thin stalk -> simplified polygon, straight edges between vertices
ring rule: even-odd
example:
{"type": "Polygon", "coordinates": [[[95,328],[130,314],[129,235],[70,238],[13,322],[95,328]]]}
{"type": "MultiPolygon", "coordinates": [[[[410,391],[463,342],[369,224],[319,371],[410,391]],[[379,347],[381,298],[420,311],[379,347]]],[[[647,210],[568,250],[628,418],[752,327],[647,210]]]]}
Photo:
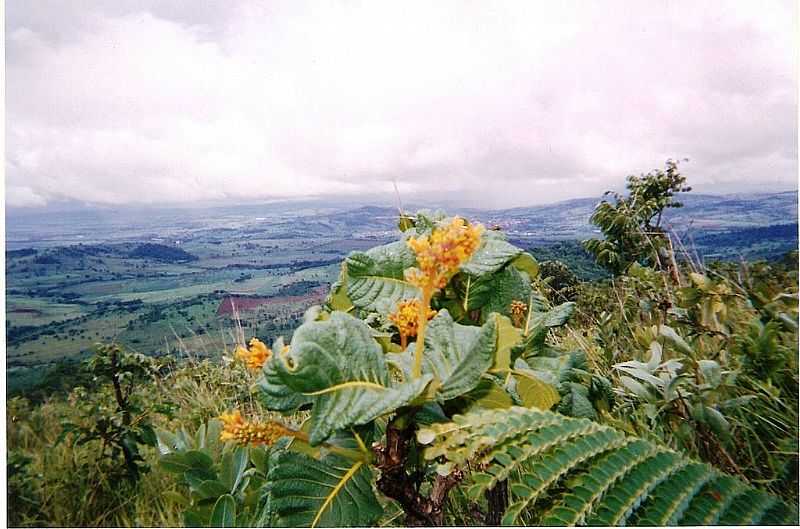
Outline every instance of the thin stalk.
{"type": "MultiPolygon", "coordinates": [[[[357,461],[372,462],[372,454],[368,451],[353,450],[323,442],[320,446],[331,452],[342,456],[353,461],[357,461]]],[[[301,431],[289,430],[288,434],[300,441],[309,444],[309,435],[301,431]]]]}
{"type": "Polygon", "coordinates": [[[432,295],[431,289],[427,288],[423,288],[422,295],[422,301],[419,305],[418,322],[418,331],[416,340],[416,344],[414,362],[412,374],[414,379],[420,378],[422,373],[422,361],[423,357],[425,336],[428,320],[427,316],[432,295]]]}

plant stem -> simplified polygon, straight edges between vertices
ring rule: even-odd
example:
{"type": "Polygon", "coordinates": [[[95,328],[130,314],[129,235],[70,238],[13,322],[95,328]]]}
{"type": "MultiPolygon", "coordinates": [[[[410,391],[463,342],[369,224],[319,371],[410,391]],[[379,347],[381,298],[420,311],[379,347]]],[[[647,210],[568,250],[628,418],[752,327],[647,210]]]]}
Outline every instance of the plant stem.
{"type": "MultiPolygon", "coordinates": [[[[349,449],[323,442],[321,446],[331,452],[344,457],[353,461],[363,461],[368,463],[372,462],[374,455],[369,451],[364,451],[349,449]]],[[[291,436],[304,443],[309,444],[309,435],[302,431],[292,430],[288,430],[291,436]]]]}
{"type": "Polygon", "coordinates": [[[423,288],[422,293],[422,300],[419,305],[418,322],[418,331],[416,340],[416,344],[414,362],[412,374],[414,379],[421,377],[425,335],[428,321],[428,314],[432,293],[431,288],[423,288]]]}

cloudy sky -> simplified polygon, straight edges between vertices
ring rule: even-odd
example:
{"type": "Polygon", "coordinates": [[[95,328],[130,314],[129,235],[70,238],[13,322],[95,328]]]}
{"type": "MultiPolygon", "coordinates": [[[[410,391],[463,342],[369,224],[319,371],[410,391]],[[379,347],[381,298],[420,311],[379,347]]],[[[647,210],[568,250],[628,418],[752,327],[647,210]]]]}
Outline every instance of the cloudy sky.
{"type": "Polygon", "coordinates": [[[784,190],[797,188],[797,67],[798,13],[796,2],[717,1],[433,2],[253,2],[182,0],[11,0],[6,3],[6,201],[10,206],[38,206],[65,200],[106,204],[244,200],[302,196],[392,192],[395,180],[402,195],[440,197],[478,206],[513,206],[595,195],[623,185],[625,175],[660,167],[669,156],[691,159],[683,168],[696,190],[707,192],[784,190]]]}

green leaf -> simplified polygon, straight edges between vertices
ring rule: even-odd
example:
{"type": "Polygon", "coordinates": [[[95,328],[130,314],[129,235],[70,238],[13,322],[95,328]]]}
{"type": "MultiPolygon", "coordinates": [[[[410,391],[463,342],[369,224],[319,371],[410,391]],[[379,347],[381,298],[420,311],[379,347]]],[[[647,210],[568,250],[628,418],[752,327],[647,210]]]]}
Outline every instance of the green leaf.
{"type": "Polygon", "coordinates": [[[159,460],[160,466],[169,472],[178,473],[183,473],[194,469],[205,470],[211,469],[213,462],[207,454],[196,450],[191,450],[184,452],[176,452],[163,455],[159,460]]]}
{"type": "Polygon", "coordinates": [[[709,465],[693,462],[680,453],[651,442],[627,437],[621,432],[593,421],[566,417],[560,414],[515,406],[507,410],[482,410],[453,417],[450,423],[436,423],[417,431],[417,441],[425,445],[423,456],[428,461],[444,461],[443,466],[457,466],[469,474],[464,484],[468,498],[477,499],[501,481],[508,480],[509,502],[501,523],[515,525],[563,526],[586,525],[675,525],[754,524],[787,520],[796,521],[796,511],[779,500],[728,476],[722,476],[709,465]]]}
{"type": "MultiPolygon", "coordinates": [[[[422,370],[423,375],[429,375],[439,382],[436,391],[436,398],[442,402],[459,396],[475,388],[481,379],[491,366],[494,357],[497,340],[497,324],[491,320],[480,327],[462,325],[455,323],[447,310],[443,309],[429,322],[426,334],[422,370]]],[[[402,373],[406,380],[410,379],[411,368],[415,352],[416,344],[412,343],[405,352],[387,355],[387,360],[402,373]]]]}
{"type": "MultiPolygon", "coordinates": [[[[278,373],[277,366],[281,360],[277,359],[278,354],[274,354],[264,365],[261,375],[257,381],[256,384],[260,391],[261,400],[267,409],[282,412],[293,412],[304,405],[311,403],[312,399],[309,397],[293,390],[284,383],[278,373]]],[[[278,352],[281,349],[273,349],[278,352]]]]}
{"type": "Polygon", "coordinates": [[[533,312],[530,316],[529,320],[526,324],[526,329],[527,333],[521,343],[513,347],[511,352],[513,360],[520,356],[527,359],[541,354],[546,350],[545,341],[548,329],[561,326],[565,324],[573,314],[575,307],[575,303],[571,302],[565,302],[548,311],[540,312],[533,312]]]}
{"type": "Polygon", "coordinates": [[[163,429],[157,428],[155,431],[159,453],[162,455],[170,454],[172,452],[185,450],[186,447],[181,443],[177,436],[163,429]]]}
{"type": "Polygon", "coordinates": [[[423,362],[423,373],[430,373],[442,383],[437,392],[437,398],[442,401],[449,400],[465,393],[476,387],[482,376],[491,366],[494,356],[497,338],[497,324],[493,321],[489,321],[481,327],[466,326],[455,323],[446,310],[442,310],[430,321],[425,340],[425,352],[423,362]]]}
{"type": "Polygon", "coordinates": [[[480,409],[508,409],[514,404],[510,395],[500,386],[492,380],[488,378],[483,378],[475,388],[455,401],[458,407],[465,412],[471,412],[480,409]]]}
{"type": "Polygon", "coordinates": [[[206,425],[206,436],[205,445],[210,453],[215,453],[220,448],[221,442],[219,438],[223,428],[222,421],[215,418],[208,421],[206,425]]]}
{"type": "Polygon", "coordinates": [[[220,497],[229,493],[229,488],[217,480],[204,480],[195,487],[193,487],[193,491],[198,500],[217,499],[220,497]]]}
{"type": "Polygon", "coordinates": [[[212,527],[235,527],[236,511],[236,502],[232,495],[227,494],[220,497],[215,504],[211,516],[209,526],[212,527]]]}
{"type": "Polygon", "coordinates": [[[559,412],[572,417],[593,419],[597,417],[596,411],[588,398],[588,388],[582,385],[572,382],[566,382],[561,385],[561,391],[562,397],[558,407],[559,412]]]}
{"type": "Polygon", "coordinates": [[[722,380],[722,374],[720,365],[715,360],[704,360],[698,360],[698,367],[703,377],[703,380],[712,387],[716,387],[719,386],[722,380]]]}
{"type": "Polygon", "coordinates": [[[372,335],[372,329],[360,320],[342,312],[333,312],[329,320],[304,323],[295,331],[291,348],[287,351],[276,354],[278,361],[274,364],[278,377],[291,390],[312,398],[313,404],[310,432],[311,445],[319,444],[336,430],[365,423],[407,404],[420,395],[431,380],[432,375],[424,375],[418,379],[394,383],[389,375],[384,354],[372,335]]]}
{"type": "Polygon", "coordinates": [[[228,488],[228,492],[234,494],[248,466],[248,450],[244,447],[237,447],[234,451],[226,453],[223,458],[220,478],[223,484],[228,488]]]}
{"type": "Polygon", "coordinates": [[[250,447],[249,452],[250,459],[253,465],[257,471],[266,474],[268,471],[268,460],[269,450],[262,447],[254,446],[255,447],[250,447]]]}
{"type": "Polygon", "coordinates": [[[353,308],[353,304],[348,295],[348,280],[347,265],[345,261],[341,266],[340,275],[338,281],[334,283],[331,287],[326,303],[328,307],[331,311],[337,311],[348,312],[353,308]]]}
{"type": "Polygon", "coordinates": [[[539,264],[534,257],[524,251],[512,261],[512,265],[519,270],[525,272],[532,280],[539,276],[539,264]]]}
{"type": "Polygon", "coordinates": [[[497,339],[496,350],[492,367],[493,370],[506,370],[510,369],[511,363],[511,349],[518,344],[522,338],[522,331],[514,326],[509,318],[505,316],[496,315],[495,319],[497,330],[497,339]]]}
{"type": "Polygon", "coordinates": [[[468,302],[468,310],[480,309],[485,317],[494,312],[510,317],[510,307],[513,301],[518,301],[528,304],[532,291],[529,277],[512,266],[508,266],[493,274],[484,276],[474,282],[468,302]]]}
{"type": "Polygon", "coordinates": [[[357,308],[373,311],[379,310],[379,305],[390,306],[401,300],[418,297],[419,289],[405,280],[404,275],[405,269],[416,265],[416,257],[403,240],[373,248],[365,252],[353,252],[346,258],[347,281],[346,288],[348,297],[357,308]]]}
{"type": "Polygon", "coordinates": [[[666,339],[679,351],[690,356],[693,356],[693,351],[691,347],[675,330],[670,327],[662,324],[659,328],[659,334],[666,339]]]}
{"type": "Polygon", "coordinates": [[[285,451],[277,454],[271,464],[268,480],[269,484],[269,507],[272,513],[274,525],[278,527],[324,527],[371,526],[381,515],[383,511],[372,490],[372,474],[368,465],[361,461],[354,461],[331,455],[319,461],[302,454],[285,451]]]}
{"type": "Polygon", "coordinates": [[[517,371],[516,380],[516,390],[523,403],[527,407],[533,407],[544,410],[548,410],[560,401],[560,396],[557,390],[553,386],[542,381],[533,375],[523,372],[517,371]]]}
{"type": "Polygon", "coordinates": [[[492,232],[484,232],[484,243],[473,255],[468,262],[461,267],[462,270],[473,276],[481,276],[493,273],[497,271],[507,263],[523,253],[521,249],[500,238],[499,234],[492,232]]]}
{"type": "Polygon", "coordinates": [[[207,519],[195,511],[186,511],[183,513],[184,525],[186,527],[208,527],[207,519]]]}

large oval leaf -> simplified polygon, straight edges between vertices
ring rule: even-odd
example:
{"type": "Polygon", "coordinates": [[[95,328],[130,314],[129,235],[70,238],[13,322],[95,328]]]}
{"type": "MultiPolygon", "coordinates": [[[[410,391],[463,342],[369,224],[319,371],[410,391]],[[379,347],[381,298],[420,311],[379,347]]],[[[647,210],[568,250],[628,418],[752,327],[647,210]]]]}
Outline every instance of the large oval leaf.
{"type": "Polygon", "coordinates": [[[285,451],[280,453],[272,460],[268,477],[269,489],[269,506],[272,525],[279,527],[325,527],[370,526],[379,518],[383,511],[374,494],[372,487],[372,475],[368,465],[361,461],[354,461],[331,455],[320,461],[296,452],[285,451]]]}
{"type": "Polygon", "coordinates": [[[257,386],[260,390],[261,402],[270,410],[285,412],[293,412],[302,406],[311,402],[311,398],[299,392],[294,391],[283,382],[277,372],[277,366],[280,362],[276,354],[265,363],[262,373],[257,382],[257,386]]]}
{"type": "Polygon", "coordinates": [[[480,276],[498,271],[501,268],[507,263],[523,253],[521,249],[507,242],[494,232],[485,232],[484,236],[485,240],[484,242],[473,255],[468,262],[461,267],[462,270],[474,276],[480,276]]]}
{"type": "Polygon", "coordinates": [[[475,282],[472,288],[468,302],[468,310],[480,309],[485,317],[494,312],[510,317],[510,309],[512,302],[516,301],[528,304],[533,292],[529,276],[511,265],[491,275],[484,276],[475,282]]]}
{"type": "Polygon", "coordinates": [[[278,377],[290,389],[312,399],[313,405],[310,432],[310,444],[317,444],[331,435],[335,430],[366,423],[415,399],[425,388],[433,377],[429,375],[397,384],[391,380],[380,345],[374,339],[372,329],[360,320],[342,312],[333,312],[329,320],[304,323],[295,331],[291,348],[277,355],[278,361],[274,364],[278,377]]]}
{"type": "MultiPolygon", "coordinates": [[[[346,287],[347,295],[355,307],[375,312],[384,306],[391,306],[399,300],[417,297],[420,289],[404,280],[404,269],[415,266],[416,258],[403,240],[386,245],[373,248],[365,252],[353,252],[346,258],[346,287]]],[[[345,283],[343,278],[340,282],[345,283]]]]}
{"type": "MultiPolygon", "coordinates": [[[[423,375],[429,375],[437,380],[436,398],[440,401],[449,400],[468,392],[477,386],[482,376],[491,366],[494,358],[497,341],[497,324],[493,318],[481,327],[460,325],[455,323],[447,310],[443,309],[429,322],[425,340],[422,371],[423,375]]],[[[394,365],[403,375],[404,379],[409,381],[416,345],[412,344],[402,353],[386,355],[388,361],[394,365]]]]}
{"type": "Polygon", "coordinates": [[[549,410],[560,401],[560,396],[557,390],[552,386],[541,380],[534,375],[523,371],[516,371],[516,391],[523,403],[527,407],[534,407],[543,410],[549,410]]]}

